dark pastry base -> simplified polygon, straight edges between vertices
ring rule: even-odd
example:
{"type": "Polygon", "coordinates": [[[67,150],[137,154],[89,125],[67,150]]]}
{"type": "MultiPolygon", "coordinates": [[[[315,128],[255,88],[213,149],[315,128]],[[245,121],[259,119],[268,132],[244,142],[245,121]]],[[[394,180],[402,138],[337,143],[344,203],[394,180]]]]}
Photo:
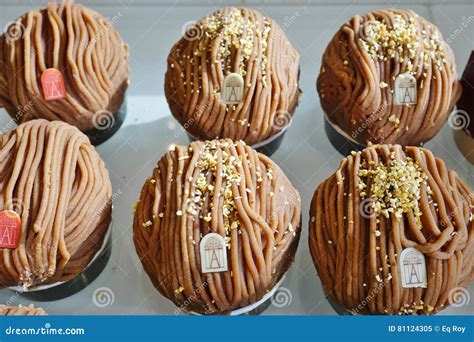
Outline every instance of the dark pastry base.
{"type": "Polygon", "coordinates": [[[97,257],[94,262],[90,265],[81,273],[76,277],[57,286],[42,290],[36,291],[26,291],[21,293],[22,296],[37,301],[52,301],[62,299],[70,296],[82,290],[95,280],[100,274],[108,263],[111,254],[112,242],[112,236],[110,234],[105,246],[102,251],[97,257]]]}
{"type": "Polygon", "coordinates": [[[344,156],[350,155],[352,151],[360,151],[367,147],[357,143],[350,140],[336,130],[331,122],[324,116],[324,125],[326,134],[329,140],[335,149],[344,156]]]}
{"type": "Polygon", "coordinates": [[[100,129],[94,128],[84,133],[88,136],[91,142],[95,147],[103,143],[113,136],[119,129],[122,125],[125,120],[127,113],[127,102],[126,99],[117,112],[113,114],[114,121],[112,126],[105,129],[100,129]]]}
{"type": "Polygon", "coordinates": [[[281,144],[286,133],[286,128],[285,131],[272,140],[267,144],[264,145],[260,147],[255,148],[257,151],[269,157],[270,157],[274,154],[273,153],[277,151],[281,144]]]}

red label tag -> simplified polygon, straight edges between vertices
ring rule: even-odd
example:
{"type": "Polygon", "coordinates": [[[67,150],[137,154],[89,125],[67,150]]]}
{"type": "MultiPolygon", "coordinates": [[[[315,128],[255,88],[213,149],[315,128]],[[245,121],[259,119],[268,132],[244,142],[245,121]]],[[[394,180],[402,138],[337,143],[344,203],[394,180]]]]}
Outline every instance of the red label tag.
{"type": "Polygon", "coordinates": [[[17,248],[19,242],[20,234],[21,219],[19,215],[15,212],[10,210],[0,211],[0,248],[9,248],[13,249],[17,248]]]}
{"type": "Polygon", "coordinates": [[[58,99],[62,99],[66,97],[66,92],[63,75],[60,71],[54,68],[51,68],[44,71],[41,76],[41,82],[43,90],[43,94],[46,101],[56,100],[58,99]]]}

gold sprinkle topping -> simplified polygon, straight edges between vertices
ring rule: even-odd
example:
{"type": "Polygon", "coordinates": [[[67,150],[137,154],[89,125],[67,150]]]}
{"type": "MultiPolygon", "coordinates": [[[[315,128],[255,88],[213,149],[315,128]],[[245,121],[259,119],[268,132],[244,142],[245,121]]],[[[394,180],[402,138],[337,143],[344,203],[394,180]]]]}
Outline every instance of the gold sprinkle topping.
{"type": "Polygon", "coordinates": [[[419,62],[424,69],[428,69],[429,66],[428,59],[435,60],[439,70],[445,62],[444,47],[436,28],[432,27],[429,35],[424,29],[420,36],[418,20],[412,17],[407,20],[398,14],[395,14],[393,24],[387,24],[385,20],[373,20],[367,23],[364,29],[364,37],[359,38],[360,44],[374,60],[378,59],[385,62],[388,58],[398,58],[401,63],[406,62],[406,69],[402,72],[413,72],[413,64],[417,56],[419,49],[424,48],[420,56],[419,62]]]}
{"type": "Polygon", "coordinates": [[[421,168],[412,158],[408,157],[406,161],[398,160],[394,159],[394,153],[387,165],[380,163],[374,168],[367,168],[363,166],[367,164],[362,162],[359,174],[359,188],[366,189],[369,176],[370,178],[370,197],[372,201],[370,205],[376,215],[381,214],[388,219],[391,213],[398,219],[402,218],[403,214],[412,210],[419,224],[422,213],[419,206],[421,184],[426,182],[428,178],[421,168]]]}
{"type": "Polygon", "coordinates": [[[149,220],[147,221],[143,223],[142,222],[142,226],[146,228],[147,227],[148,227],[152,226],[152,222],[153,221],[149,220]]]}
{"type": "Polygon", "coordinates": [[[396,127],[398,127],[400,123],[400,119],[396,117],[397,116],[393,114],[393,116],[392,114],[389,118],[389,122],[390,122],[394,123],[396,127]]]}
{"type": "Polygon", "coordinates": [[[222,69],[229,73],[233,67],[230,62],[233,48],[237,49],[241,48],[240,64],[238,72],[244,77],[246,73],[246,65],[253,55],[259,52],[258,42],[260,44],[262,81],[266,86],[266,67],[267,63],[266,52],[270,29],[270,22],[265,19],[263,32],[258,29],[253,21],[245,18],[243,10],[235,8],[225,15],[219,11],[203,19],[200,24],[200,30],[204,32],[194,53],[197,56],[202,56],[203,52],[212,45],[207,43],[218,38],[219,36],[220,42],[218,53],[222,65],[222,69]],[[257,40],[256,35],[262,38],[257,40]]]}
{"type": "MultiPolygon", "coordinates": [[[[196,165],[199,172],[189,203],[188,212],[194,215],[198,215],[203,210],[205,198],[208,198],[209,203],[213,203],[214,196],[224,196],[222,211],[223,221],[227,246],[230,247],[230,230],[238,228],[240,223],[237,216],[234,202],[238,198],[234,198],[234,194],[232,188],[234,184],[240,184],[241,178],[236,166],[241,165],[241,161],[226,151],[233,143],[228,141],[206,141],[200,153],[199,159],[196,165]],[[215,183],[211,183],[207,180],[214,179],[218,169],[217,166],[221,162],[220,169],[222,179],[221,188],[216,188],[215,183]]],[[[200,217],[206,222],[213,220],[210,212],[200,217]]]]}

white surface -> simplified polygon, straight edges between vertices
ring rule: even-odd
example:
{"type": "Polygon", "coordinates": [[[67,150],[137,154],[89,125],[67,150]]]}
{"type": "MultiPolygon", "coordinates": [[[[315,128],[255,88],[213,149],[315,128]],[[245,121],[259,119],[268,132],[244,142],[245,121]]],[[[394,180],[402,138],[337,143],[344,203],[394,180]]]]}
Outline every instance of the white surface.
{"type": "MultiPolygon", "coordinates": [[[[128,94],[128,117],[123,127],[115,136],[98,148],[110,172],[115,195],[113,218],[113,250],[111,260],[104,271],[90,286],[74,296],[56,302],[36,303],[52,314],[175,314],[174,305],[155,291],[137,258],[132,239],[132,205],[137,200],[142,184],[170,143],[188,144],[187,137],[170,113],[163,94],[163,85],[166,57],[173,43],[180,37],[182,24],[201,17],[215,9],[213,5],[198,6],[174,5],[146,5],[147,1],[140,1],[138,6],[129,0],[123,0],[124,5],[113,5],[110,1],[104,0],[105,5],[91,6],[105,16],[112,17],[120,12],[121,16],[116,25],[131,49],[132,82],[128,94]],[[95,306],[92,300],[94,290],[107,286],[113,293],[113,304],[103,307],[95,306]]],[[[281,147],[272,157],[281,167],[301,194],[303,209],[303,231],[296,259],[282,285],[290,291],[281,292],[291,296],[291,302],[282,308],[271,306],[265,314],[335,314],[325,298],[308,250],[307,229],[309,204],[315,188],[336,169],[342,156],[333,149],[325,135],[322,123],[323,116],[315,88],[315,79],[319,70],[321,55],[335,31],[352,15],[383,7],[400,7],[397,2],[374,4],[373,0],[359,6],[352,1],[345,4],[340,1],[335,5],[302,5],[305,1],[289,1],[295,5],[286,6],[277,0],[278,6],[271,6],[268,1],[255,7],[281,23],[289,38],[301,54],[301,86],[303,94],[292,125],[288,131],[281,147]],[[288,19],[297,14],[295,21],[288,19]]],[[[435,23],[447,38],[461,25],[464,18],[474,15],[473,2],[447,2],[435,5],[409,5],[412,9],[435,23]]],[[[461,176],[473,186],[473,168],[467,163],[454,144],[451,129],[446,125],[441,133],[426,145],[438,156],[442,157],[450,168],[456,169],[461,176]]],[[[474,21],[460,33],[451,42],[458,62],[458,70],[462,71],[474,43],[474,21]]],[[[37,6],[0,6],[0,28],[28,9],[37,6]]],[[[0,303],[27,304],[31,302],[8,290],[0,290],[0,303]]],[[[472,314],[474,310],[474,285],[469,288],[472,298],[470,304],[459,308],[449,308],[441,314],[472,314]]],[[[0,111],[0,128],[10,121],[5,112],[0,111]]],[[[409,1],[414,4],[421,1],[409,1]]]]}

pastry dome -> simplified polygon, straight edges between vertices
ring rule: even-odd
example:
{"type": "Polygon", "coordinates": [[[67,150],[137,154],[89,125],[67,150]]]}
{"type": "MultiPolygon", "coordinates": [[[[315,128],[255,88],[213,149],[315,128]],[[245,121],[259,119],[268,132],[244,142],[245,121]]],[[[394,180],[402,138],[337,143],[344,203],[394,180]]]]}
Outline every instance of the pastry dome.
{"type": "Polygon", "coordinates": [[[0,39],[0,107],[4,107],[15,121],[19,123],[34,119],[61,120],[78,127],[81,131],[86,132],[95,128],[103,129],[103,120],[113,120],[109,117],[121,107],[128,84],[130,73],[128,65],[128,47],[123,42],[119,34],[108,20],[94,11],[71,1],[60,3],[50,2],[46,8],[28,12],[12,23],[0,39]],[[41,81],[42,73],[48,68],[54,68],[62,72],[67,96],[62,99],[46,101],[41,81]]]}
{"type": "Polygon", "coordinates": [[[1,137],[0,148],[0,209],[15,211],[21,219],[21,231],[18,247],[13,249],[3,248],[0,255],[0,287],[20,285],[26,287],[52,283],[71,279],[77,276],[89,263],[100,248],[111,219],[111,185],[108,173],[103,162],[86,136],[73,126],[59,121],[48,121],[39,119],[26,122],[1,137]]]}
{"type": "Polygon", "coordinates": [[[453,52],[435,26],[410,10],[389,9],[391,10],[378,10],[361,16],[356,15],[343,25],[330,42],[323,55],[321,69],[317,81],[317,88],[322,106],[332,124],[338,126],[351,139],[366,146],[368,142],[379,143],[395,143],[403,145],[418,145],[431,139],[440,130],[461,93],[461,87],[457,77],[453,52]],[[397,87],[397,79],[400,75],[413,79],[416,94],[410,93],[415,104],[397,103],[396,97],[406,91],[401,82],[397,87]]]}
{"type": "Polygon", "coordinates": [[[457,301],[456,297],[468,286],[474,275],[474,224],[473,220],[474,192],[458,176],[455,171],[448,169],[442,160],[433,156],[429,150],[416,147],[403,148],[399,145],[375,145],[347,157],[341,163],[338,170],[318,187],[313,197],[310,210],[309,245],[313,260],[326,293],[333,301],[358,314],[432,314],[457,301]],[[421,253],[424,257],[426,268],[426,283],[424,287],[410,287],[402,281],[405,263],[400,263],[400,257],[406,248],[414,248],[414,253],[421,253]]]}
{"type": "Polygon", "coordinates": [[[267,157],[242,142],[233,142],[228,139],[193,143],[186,147],[175,146],[161,158],[152,175],[143,186],[134,217],[134,241],[138,255],[154,286],[181,309],[206,314],[223,314],[259,301],[281,278],[293,260],[300,234],[300,196],[278,166],[267,157]],[[208,273],[203,273],[200,243],[211,232],[219,234],[225,241],[224,249],[227,256],[227,271],[208,273]]]}
{"type": "Polygon", "coordinates": [[[17,306],[19,307],[14,306],[0,305],[0,316],[43,316],[48,314],[41,308],[36,308],[32,305],[26,306],[17,306]]]}
{"type": "Polygon", "coordinates": [[[287,38],[280,26],[272,19],[264,16],[259,11],[242,8],[225,8],[212,13],[192,26],[173,47],[168,57],[168,64],[165,80],[165,92],[172,114],[192,136],[198,139],[228,138],[235,140],[242,140],[251,145],[262,141],[281,131],[290,121],[294,110],[297,105],[300,92],[298,87],[299,69],[299,55],[287,38]],[[235,104],[226,104],[223,99],[224,78],[232,73],[239,73],[243,78],[243,95],[242,102],[235,104]]]}

